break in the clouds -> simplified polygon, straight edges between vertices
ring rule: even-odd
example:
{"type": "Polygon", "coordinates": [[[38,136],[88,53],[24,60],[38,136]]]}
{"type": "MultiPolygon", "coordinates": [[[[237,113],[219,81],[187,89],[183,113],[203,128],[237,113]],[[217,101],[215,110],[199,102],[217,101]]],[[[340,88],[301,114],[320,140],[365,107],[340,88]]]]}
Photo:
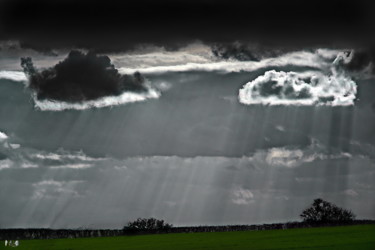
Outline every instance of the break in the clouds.
{"type": "Polygon", "coordinates": [[[35,93],[35,102],[36,106],[43,110],[83,109],[93,107],[101,107],[121,104],[131,102],[142,101],[148,98],[156,98],[159,96],[158,92],[150,88],[142,75],[136,72],[132,75],[121,75],[107,56],[100,56],[90,52],[86,54],[79,51],[71,51],[65,60],[61,61],[53,67],[38,71],[34,66],[31,58],[21,58],[21,65],[29,79],[28,87],[35,93]]]}
{"type": "Polygon", "coordinates": [[[344,59],[341,52],[339,53],[327,72],[315,71],[293,72],[288,72],[271,70],[266,72],[252,81],[247,83],[239,91],[239,102],[249,105],[253,104],[276,105],[321,105],[344,106],[353,105],[356,98],[357,90],[357,85],[350,77],[346,75],[344,71],[339,64],[344,59]]]}

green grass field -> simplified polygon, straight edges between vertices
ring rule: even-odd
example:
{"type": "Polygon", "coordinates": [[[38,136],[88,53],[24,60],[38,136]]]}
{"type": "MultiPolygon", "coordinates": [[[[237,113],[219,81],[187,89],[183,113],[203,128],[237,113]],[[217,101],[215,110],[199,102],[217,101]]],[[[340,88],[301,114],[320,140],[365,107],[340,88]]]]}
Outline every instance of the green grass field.
{"type": "MultiPolygon", "coordinates": [[[[16,249],[41,250],[78,250],[87,249],[94,250],[145,249],[161,249],[166,250],[171,249],[175,250],[208,249],[299,249],[357,249],[375,249],[375,225],[361,225],[359,226],[329,227],[325,228],[314,228],[260,231],[226,232],[204,233],[147,235],[135,236],[110,237],[96,238],[61,239],[49,240],[22,240],[16,249]]],[[[10,247],[4,247],[4,240],[1,244],[0,249],[10,249],[10,247]]]]}

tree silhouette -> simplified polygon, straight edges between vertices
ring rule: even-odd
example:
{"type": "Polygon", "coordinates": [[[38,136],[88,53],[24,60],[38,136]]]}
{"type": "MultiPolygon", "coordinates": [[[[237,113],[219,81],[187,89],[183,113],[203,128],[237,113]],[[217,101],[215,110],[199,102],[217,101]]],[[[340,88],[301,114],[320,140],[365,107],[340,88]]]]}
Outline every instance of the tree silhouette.
{"type": "Polygon", "coordinates": [[[312,205],[308,208],[303,211],[300,216],[304,222],[322,223],[331,222],[347,222],[352,221],[356,218],[352,211],[341,208],[333,204],[322,199],[319,198],[314,200],[312,205]]]}

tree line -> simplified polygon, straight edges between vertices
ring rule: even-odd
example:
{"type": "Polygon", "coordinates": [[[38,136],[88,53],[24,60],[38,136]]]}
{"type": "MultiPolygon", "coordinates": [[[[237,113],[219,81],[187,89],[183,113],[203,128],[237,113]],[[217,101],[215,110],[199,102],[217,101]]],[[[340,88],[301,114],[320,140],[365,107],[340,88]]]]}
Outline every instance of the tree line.
{"type": "Polygon", "coordinates": [[[347,225],[362,224],[375,224],[374,220],[355,220],[355,216],[352,211],[338,207],[334,204],[319,198],[314,200],[312,204],[300,213],[303,222],[296,222],[278,223],[258,225],[237,225],[215,226],[173,227],[173,225],[161,220],[154,218],[139,218],[133,221],[128,222],[122,229],[113,230],[107,229],[102,229],[98,230],[92,229],[82,229],[78,230],[66,229],[0,229],[0,240],[35,239],[77,238],[84,237],[106,237],[126,235],[161,233],[182,233],[205,232],[224,232],[235,231],[258,230],[288,229],[295,228],[347,225]]]}
{"type": "MultiPolygon", "coordinates": [[[[318,198],[313,201],[313,203],[300,214],[300,216],[305,224],[340,224],[352,222],[356,217],[352,211],[339,207],[334,204],[324,200],[320,198],[318,198]]],[[[167,231],[173,227],[173,225],[167,223],[163,220],[159,220],[155,218],[138,218],[137,220],[129,222],[123,229],[126,233],[150,232],[157,231],[167,231]]]]}

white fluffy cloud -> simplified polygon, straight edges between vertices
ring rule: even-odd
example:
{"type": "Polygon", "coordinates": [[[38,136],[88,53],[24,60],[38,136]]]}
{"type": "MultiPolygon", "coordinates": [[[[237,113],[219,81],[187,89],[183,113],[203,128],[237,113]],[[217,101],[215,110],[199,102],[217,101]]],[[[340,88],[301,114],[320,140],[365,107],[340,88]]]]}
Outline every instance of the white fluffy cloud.
{"type": "Polygon", "coordinates": [[[303,151],[298,149],[294,150],[290,150],[282,148],[273,148],[268,151],[265,160],[269,165],[279,166],[292,167],[297,166],[299,162],[307,161],[302,159],[304,155],[303,151]]]}
{"type": "Polygon", "coordinates": [[[306,163],[323,160],[348,159],[352,158],[351,154],[347,152],[342,152],[328,153],[326,147],[322,145],[317,141],[313,140],[311,144],[307,147],[303,149],[283,147],[279,147],[271,148],[266,151],[258,151],[253,155],[253,159],[259,162],[263,162],[272,167],[280,167],[291,168],[298,167],[306,163]]]}
{"type": "Polygon", "coordinates": [[[249,105],[253,104],[276,105],[323,105],[342,106],[353,105],[356,97],[357,89],[357,85],[353,80],[335,72],[331,75],[327,76],[319,72],[307,72],[303,73],[291,72],[287,72],[271,70],[244,85],[239,91],[239,102],[249,105]]]}
{"type": "Polygon", "coordinates": [[[38,199],[55,198],[60,196],[61,195],[66,195],[75,197],[79,197],[79,193],[75,190],[77,184],[82,183],[82,181],[62,181],[48,180],[44,180],[33,184],[34,191],[32,197],[30,198],[34,199],[38,199]]]}
{"type": "Polygon", "coordinates": [[[12,161],[11,161],[8,159],[3,159],[5,160],[0,160],[0,170],[7,169],[11,167],[12,165],[12,161]]]}
{"type": "Polygon", "coordinates": [[[7,139],[8,137],[6,134],[0,131],[0,142],[1,142],[7,139]]]}
{"type": "MultiPolygon", "coordinates": [[[[343,106],[354,105],[354,101],[357,93],[357,85],[350,77],[346,75],[342,67],[341,62],[345,59],[342,52],[336,54],[335,58],[331,64],[323,63],[318,67],[316,71],[288,72],[272,70],[266,72],[262,75],[244,85],[239,91],[239,101],[244,104],[249,105],[253,104],[274,105],[320,105],[343,106]]],[[[327,51],[321,57],[321,62],[331,59],[334,54],[327,51]]]]}
{"type": "Polygon", "coordinates": [[[251,203],[255,201],[254,199],[254,195],[252,191],[248,189],[241,188],[237,188],[233,191],[232,195],[233,195],[232,201],[234,204],[241,205],[246,205],[251,203]]]}

